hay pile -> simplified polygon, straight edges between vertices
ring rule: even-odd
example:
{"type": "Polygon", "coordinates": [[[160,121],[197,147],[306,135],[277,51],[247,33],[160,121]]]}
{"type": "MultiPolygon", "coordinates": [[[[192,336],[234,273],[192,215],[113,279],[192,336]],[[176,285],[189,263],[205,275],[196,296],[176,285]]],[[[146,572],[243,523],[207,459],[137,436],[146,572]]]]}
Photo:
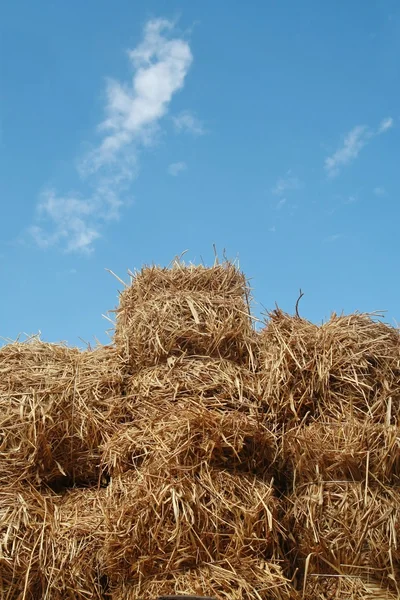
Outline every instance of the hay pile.
{"type": "Polygon", "coordinates": [[[109,419],[113,404],[120,405],[119,398],[122,392],[122,362],[114,348],[106,347],[83,352],[60,345],[46,344],[34,338],[24,343],[9,344],[0,349],[0,478],[11,481],[55,485],[64,483],[77,484],[98,482],[99,474],[100,448],[115,424],[109,419]]]}
{"type": "Polygon", "coordinates": [[[309,600],[399,598],[400,559],[400,332],[367,315],[334,316],[321,327],[275,309],[257,334],[252,326],[247,282],[235,265],[227,262],[210,267],[187,266],[176,260],[170,268],[147,267],[132,275],[132,282],[121,292],[113,346],[82,351],[33,339],[0,347],[0,598],[6,600],[41,599],[154,600],[161,595],[188,594],[211,596],[219,600],[309,600]]]}
{"type": "Polygon", "coordinates": [[[200,266],[185,267],[176,260],[170,269],[160,269],[156,267],[145,268],[133,277],[132,284],[122,292],[117,312],[116,343],[128,358],[133,373],[142,368],[156,365],[175,355],[218,357],[247,365],[252,362],[252,348],[253,330],[248,304],[248,292],[245,278],[231,263],[217,264],[211,269],[200,266]]]}
{"type": "Polygon", "coordinates": [[[270,410],[268,417],[279,430],[280,463],[281,479],[286,487],[286,509],[282,524],[290,533],[286,553],[293,570],[297,568],[298,585],[307,598],[345,598],[390,597],[389,589],[399,594],[400,578],[400,384],[400,336],[398,331],[368,315],[334,316],[320,327],[275,309],[259,337],[260,376],[262,381],[263,402],[270,410]]]}

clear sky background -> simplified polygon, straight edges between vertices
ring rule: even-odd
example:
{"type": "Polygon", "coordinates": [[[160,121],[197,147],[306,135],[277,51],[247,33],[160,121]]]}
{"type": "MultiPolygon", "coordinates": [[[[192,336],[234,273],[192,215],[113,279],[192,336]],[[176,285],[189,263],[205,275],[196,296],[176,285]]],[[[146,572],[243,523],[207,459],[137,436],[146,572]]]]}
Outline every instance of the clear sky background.
{"type": "Polygon", "coordinates": [[[81,340],[106,342],[108,324],[101,315],[116,305],[119,283],[104,270],[108,268],[124,279],[126,271],[153,262],[166,265],[185,249],[187,260],[213,262],[213,245],[239,261],[254,290],[256,314],[277,304],[292,313],[300,287],[305,293],[299,312],[315,322],[327,318],[333,312],[386,310],[389,323],[400,320],[399,245],[400,7],[398,0],[279,1],[266,0],[217,2],[107,0],[12,0],[0,8],[0,192],[1,206],[0,253],[0,336],[14,339],[21,333],[33,334],[41,330],[43,339],[81,345],[81,340]]]}

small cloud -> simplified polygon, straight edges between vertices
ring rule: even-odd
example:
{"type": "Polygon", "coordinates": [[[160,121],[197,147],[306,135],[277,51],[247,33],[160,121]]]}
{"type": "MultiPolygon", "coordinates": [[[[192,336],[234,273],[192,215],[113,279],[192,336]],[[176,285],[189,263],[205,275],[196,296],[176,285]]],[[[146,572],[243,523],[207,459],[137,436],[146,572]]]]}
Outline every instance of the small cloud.
{"type": "Polygon", "coordinates": [[[280,210],[286,203],[287,202],[286,198],[281,198],[276,205],[276,210],[280,210]]]}
{"type": "MultiPolygon", "coordinates": [[[[87,198],[75,193],[58,193],[53,190],[42,193],[36,208],[36,220],[29,230],[31,237],[38,246],[45,248],[60,245],[68,252],[74,251],[87,253],[93,251],[93,242],[101,236],[101,230],[106,222],[118,219],[122,207],[129,203],[124,197],[137,173],[137,165],[141,150],[157,138],[161,119],[167,115],[173,96],[182,89],[193,58],[188,42],[184,39],[172,36],[174,24],[166,19],[153,19],[145,25],[142,39],[136,47],[128,51],[131,70],[131,81],[108,80],[106,92],[105,119],[99,124],[100,141],[97,146],[80,161],[77,173],[84,179],[89,191],[87,198]]],[[[189,115],[182,122],[182,127],[200,128],[194,119],[190,121],[189,115]]]]}
{"type": "Polygon", "coordinates": [[[97,228],[98,219],[100,215],[96,215],[96,211],[99,207],[95,203],[73,195],[62,197],[58,196],[53,190],[48,190],[42,193],[41,200],[37,208],[38,221],[41,225],[35,225],[30,228],[30,234],[38,246],[45,249],[60,243],[64,244],[67,252],[78,251],[88,253],[92,251],[92,242],[100,237],[100,233],[97,228]]]}
{"type": "Polygon", "coordinates": [[[275,225],[271,227],[268,229],[269,232],[274,233],[276,232],[276,228],[275,225]]]}
{"type": "Polygon", "coordinates": [[[185,162],[177,162],[169,165],[167,170],[170,175],[175,177],[177,176],[184,171],[187,170],[187,166],[185,162]]]}
{"type": "Polygon", "coordinates": [[[354,195],[349,195],[344,201],[345,204],[353,204],[357,202],[358,202],[358,198],[354,195]]]}
{"type": "Polygon", "coordinates": [[[325,169],[330,177],[332,178],[339,174],[340,168],[349,164],[356,159],[362,149],[366,144],[371,136],[369,129],[365,126],[356,126],[345,136],[343,146],[336,151],[333,155],[325,159],[325,169]]]}
{"type": "Polygon", "coordinates": [[[183,111],[178,115],[172,118],[174,124],[177,131],[190,133],[199,136],[205,134],[205,130],[203,125],[201,121],[193,114],[189,111],[183,111]]]}
{"type": "Polygon", "coordinates": [[[392,128],[394,124],[394,120],[392,117],[388,117],[388,118],[383,119],[380,125],[378,130],[378,134],[384,133],[385,132],[392,128]]]}
{"type": "Polygon", "coordinates": [[[72,268],[70,269],[69,270],[69,274],[73,275],[77,274],[77,269],[73,268],[72,268]]]}
{"type": "Polygon", "coordinates": [[[297,177],[293,175],[291,170],[288,170],[285,176],[278,179],[275,185],[271,190],[273,194],[278,196],[283,195],[286,191],[299,189],[302,185],[301,181],[297,177]]]}
{"type": "Polygon", "coordinates": [[[337,176],[341,168],[348,165],[356,159],[361,151],[371,139],[387,131],[392,127],[394,122],[392,118],[388,117],[382,121],[377,131],[375,132],[365,125],[359,125],[353,128],[344,138],[343,145],[332,155],[326,158],[324,166],[325,170],[330,178],[337,176]]]}
{"type": "Polygon", "coordinates": [[[324,239],[324,242],[328,243],[332,243],[338,240],[343,237],[342,234],[338,233],[329,236],[324,239]]]}
{"type": "Polygon", "coordinates": [[[374,188],[373,193],[377,196],[384,196],[386,193],[386,191],[384,187],[378,186],[374,188]]]}

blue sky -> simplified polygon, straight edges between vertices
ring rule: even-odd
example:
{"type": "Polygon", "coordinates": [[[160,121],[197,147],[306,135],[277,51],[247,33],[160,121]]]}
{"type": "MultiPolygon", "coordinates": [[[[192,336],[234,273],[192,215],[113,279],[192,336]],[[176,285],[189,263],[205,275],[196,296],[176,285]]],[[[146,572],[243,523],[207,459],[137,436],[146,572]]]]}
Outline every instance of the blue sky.
{"type": "Polygon", "coordinates": [[[114,5],[104,0],[69,1],[13,0],[0,8],[1,80],[0,113],[0,193],[2,208],[0,236],[0,336],[15,339],[18,334],[42,332],[42,339],[81,345],[81,340],[106,342],[108,324],[101,315],[116,305],[119,282],[104,270],[108,268],[124,279],[126,271],[151,262],[167,265],[173,257],[187,249],[187,260],[213,261],[213,244],[233,258],[238,257],[254,289],[256,314],[277,304],[292,313],[300,287],[306,293],[300,304],[301,314],[316,322],[336,312],[385,310],[388,322],[400,321],[399,242],[400,6],[396,0],[337,2],[302,1],[204,2],[121,0],[114,5]]]}

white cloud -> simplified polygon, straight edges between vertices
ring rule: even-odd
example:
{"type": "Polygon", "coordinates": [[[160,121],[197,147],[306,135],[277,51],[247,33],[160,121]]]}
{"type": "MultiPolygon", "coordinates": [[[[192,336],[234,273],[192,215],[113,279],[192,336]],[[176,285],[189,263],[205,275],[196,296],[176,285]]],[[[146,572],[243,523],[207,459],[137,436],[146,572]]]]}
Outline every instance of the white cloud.
{"type": "Polygon", "coordinates": [[[276,205],[276,210],[280,210],[285,205],[287,201],[286,198],[281,198],[276,205]]]}
{"type": "Polygon", "coordinates": [[[108,83],[107,92],[106,118],[100,126],[100,130],[107,132],[99,147],[92,155],[92,165],[94,169],[114,161],[121,150],[134,142],[142,142],[152,136],[156,123],[168,112],[168,106],[174,94],[183,87],[185,78],[193,59],[189,44],[183,39],[168,39],[164,34],[172,29],[173,23],[164,19],[158,19],[149,22],[146,26],[142,43],[128,53],[134,72],[132,83],[128,86],[110,78],[108,83]]]}
{"type": "Polygon", "coordinates": [[[329,177],[334,177],[339,173],[340,167],[347,165],[356,158],[371,136],[369,129],[365,126],[356,126],[345,136],[343,146],[336,151],[333,155],[325,159],[325,169],[327,172],[329,177]]]}
{"type": "Polygon", "coordinates": [[[382,133],[385,132],[393,127],[394,123],[394,122],[393,118],[389,117],[384,119],[383,119],[379,127],[378,132],[378,133],[382,133]]]}
{"type": "Polygon", "coordinates": [[[62,242],[67,252],[73,251],[90,252],[94,240],[100,237],[98,229],[99,215],[96,215],[96,206],[95,202],[74,196],[59,197],[53,190],[46,190],[42,195],[37,209],[42,226],[34,225],[29,229],[35,241],[40,247],[46,248],[62,242]]]}
{"type": "Polygon", "coordinates": [[[327,243],[331,243],[335,242],[341,238],[343,237],[342,234],[339,233],[328,236],[323,240],[327,243]]]}
{"type": "Polygon", "coordinates": [[[187,169],[187,166],[185,162],[178,162],[170,164],[167,170],[170,175],[174,176],[178,176],[179,174],[187,169]]]}
{"type": "Polygon", "coordinates": [[[386,192],[385,188],[381,187],[382,186],[378,186],[374,188],[373,193],[377,196],[383,196],[387,193],[386,192]]]}
{"type": "Polygon", "coordinates": [[[181,90],[193,59],[189,44],[183,39],[171,37],[173,23],[164,19],[156,19],[148,22],[144,29],[143,39],[137,47],[127,52],[132,68],[132,80],[126,83],[109,78],[106,93],[105,118],[98,128],[101,135],[100,143],[81,160],[78,171],[92,191],[87,197],[72,193],[60,194],[52,190],[43,193],[37,206],[37,222],[30,229],[30,233],[37,244],[42,247],[61,245],[68,251],[91,252],[94,241],[101,236],[101,230],[106,222],[119,218],[121,208],[126,202],[122,197],[127,191],[138,170],[137,164],[141,148],[154,142],[159,126],[159,122],[168,112],[170,103],[175,93],[181,90]]]}
{"type": "Polygon", "coordinates": [[[345,137],[342,146],[332,155],[325,159],[324,167],[329,177],[333,178],[338,175],[341,168],[349,164],[356,159],[364,146],[373,138],[389,130],[393,125],[393,119],[390,116],[382,121],[377,131],[375,132],[365,125],[359,125],[353,128],[345,137]]]}
{"type": "Polygon", "coordinates": [[[290,190],[295,190],[301,188],[302,184],[300,180],[295,176],[293,175],[291,170],[288,170],[284,177],[279,178],[276,183],[271,192],[275,195],[281,196],[286,192],[290,190]]]}
{"type": "Polygon", "coordinates": [[[195,135],[204,135],[205,131],[204,127],[201,121],[194,115],[189,111],[183,111],[178,115],[172,118],[174,124],[176,129],[180,132],[186,132],[191,133],[195,135]]]}

